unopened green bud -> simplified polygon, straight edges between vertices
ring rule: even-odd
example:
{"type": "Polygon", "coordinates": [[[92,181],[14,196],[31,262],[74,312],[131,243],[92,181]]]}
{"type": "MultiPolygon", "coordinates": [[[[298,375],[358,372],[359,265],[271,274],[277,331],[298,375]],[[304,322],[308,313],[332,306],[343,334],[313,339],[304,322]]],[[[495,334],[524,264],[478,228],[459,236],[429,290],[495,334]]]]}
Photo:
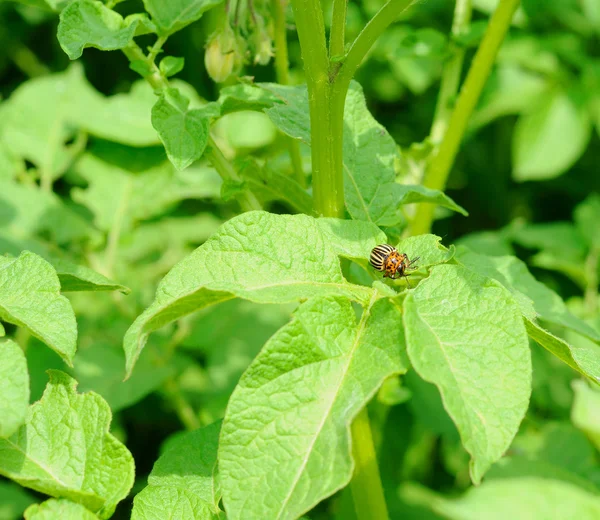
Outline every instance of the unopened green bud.
{"type": "Polygon", "coordinates": [[[271,38],[266,29],[262,28],[260,30],[254,33],[253,41],[255,49],[254,63],[264,66],[269,63],[273,54],[273,47],[271,38]]]}
{"type": "Polygon", "coordinates": [[[222,29],[213,34],[207,45],[205,56],[205,66],[209,75],[215,82],[220,83],[228,79],[232,74],[236,65],[236,60],[239,60],[239,52],[234,32],[228,23],[222,29]]]}

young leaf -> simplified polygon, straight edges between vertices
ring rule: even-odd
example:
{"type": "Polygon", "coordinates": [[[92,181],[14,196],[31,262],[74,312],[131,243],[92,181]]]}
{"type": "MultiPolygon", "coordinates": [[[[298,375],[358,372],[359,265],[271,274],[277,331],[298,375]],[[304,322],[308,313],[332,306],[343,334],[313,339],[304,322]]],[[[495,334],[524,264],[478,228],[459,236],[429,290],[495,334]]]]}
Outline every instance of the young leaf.
{"type": "Polygon", "coordinates": [[[202,14],[223,2],[223,0],[170,0],[166,2],[163,0],[143,0],[146,11],[151,15],[153,20],[157,26],[160,34],[163,36],[167,36],[182,29],[187,25],[201,18],[202,14]]]}
{"type": "Polygon", "coordinates": [[[133,483],[134,475],[133,459],[127,448],[108,432],[111,416],[109,407],[101,397],[94,393],[76,394],[76,381],[60,371],[50,370],[50,380],[40,401],[30,406],[26,423],[9,439],[0,439],[0,473],[22,485],[57,498],[66,498],[83,505],[103,519],[111,517],[118,502],[127,495],[133,483]]]}
{"type": "Polygon", "coordinates": [[[140,18],[125,19],[118,13],[105,6],[101,1],[93,0],[75,0],[66,7],[61,13],[57,33],[58,40],[65,53],[73,60],[81,56],[84,48],[91,47],[106,51],[125,48],[132,40],[140,23],[140,18]]]}
{"type": "Polygon", "coordinates": [[[172,76],[183,70],[184,64],[184,58],[171,56],[167,56],[161,60],[159,67],[161,72],[167,77],[172,76]]]}
{"type": "Polygon", "coordinates": [[[169,87],[161,96],[152,109],[152,124],[158,133],[170,160],[178,170],[182,170],[200,158],[204,152],[209,139],[209,119],[204,111],[197,109],[188,109],[189,100],[176,89],[169,87]]]}
{"type": "Polygon", "coordinates": [[[297,310],[292,321],[273,336],[242,377],[230,400],[223,424],[219,450],[219,464],[224,505],[229,519],[252,518],[296,518],[349,482],[353,469],[349,429],[354,417],[367,403],[388,376],[406,371],[404,336],[399,310],[387,300],[371,300],[357,325],[355,313],[349,301],[343,298],[311,299],[297,310]]]}
{"type": "Polygon", "coordinates": [[[600,517],[600,498],[574,485],[541,477],[526,477],[492,480],[470,490],[459,499],[451,500],[440,497],[431,501],[434,510],[452,520],[504,520],[508,518],[526,518],[530,520],[538,520],[576,518],[580,520],[594,520],[600,517]]]}
{"type": "Polygon", "coordinates": [[[29,403],[29,376],[25,356],[20,346],[9,339],[0,342],[0,437],[9,437],[24,423],[29,403]]]}
{"type": "Polygon", "coordinates": [[[60,259],[51,259],[50,261],[57,272],[60,282],[62,292],[87,291],[113,291],[117,290],[125,294],[130,294],[130,289],[114,282],[93,270],[85,266],[79,265],[60,259]]]}
{"type": "Polygon", "coordinates": [[[27,509],[24,516],[25,520],[97,520],[100,518],[80,504],[64,499],[51,499],[39,504],[34,504],[27,509]]]}
{"type": "Polygon", "coordinates": [[[283,303],[316,296],[339,295],[361,302],[369,301],[373,289],[348,283],[342,275],[338,255],[366,259],[374,246],[385,241],[383,233],[373,224],[332,219],[316,219],[303,215],[276,215],[263,212],[247,212],[226,222],[215,235],[171,270],[158,287],[155,301],[130,327],[124,339],[128,375],[151,332],[181,317],[208,306],[236,297],[264,303],[283,303]]]}
{"type": "Polygon", "coordinates": [[[420,257],[416,263],[420,269],[437,265],[450,261],[454,255],[455,251],[454,246],[447,248],[441,244],[441,237],[430,234],[404,238],[397,246],[398,251],[407,255],[410,260],[420,257]]]}
{"type": "Polygon", "coordinates": [[[528,113],[520,117],[515,128],[513,143],[513,176],[518,181],[551,179],[563,174],[577,161],[587,146],[591,135],[591,125],[587,112],[577,106],[566,93],[556,90],[543,97],[528,113]]]}
{"type": "Polygon", "coordinates": [[[155,464],[148,478],[148,485],[134,499],[132,520],[162,520],[166,518],[173,520],[204,519],[211,520],[219,518],[220,491],[217,476],[217,449],[221,422],[219,421],[200,429],[186,433],[174,440],[167,451],[162,454],[155,464]]]}
{"type": "MultiPolygon", "coordinates": [[[[385,128],[378,123],[368,111],[362,89],[358,83],[353,82],[347,94],[344,116],[344,189],[346,206],[353,219],[369,221],[379,225],[395,225],[401,220],[397,210],[400,204],[424,201],[434,203],[442,203],[445,207],[462,212],[465,211],[441,192],[412,186],[403,186],[395,182],[396,177],[394,163],[398,156],[396,144],[385,128]]],[[[306,87],[287,87],[265,83],[263,87],[282,101],[265,110],[275,125],[281,130],[292,137],[310,144],[310,125],[307,94],[306,87]]]]}
{"type": "Polygon", "coordinates": [[[472,457],[470,471],[472,480],[478,484],[486,470],[503,455],[515,435],[527,409],[531,388],[531,361],[527,336],[519,308],[509,292],[496,282],[472,272],[462,266],[442,265],[432,269],[430,276],[411,291],[404,303],[404,319],[409,357],[417,373],[424,379],[438,386],[446,409],[460,432],[463,444],[472,457]]]}
{"type": "Polygon", "coordinates": [[[68,299],[60,294],[60,284],[56,271],[47,261],[30,252],[24,252],[15,260],[4,259],[0,264],[0,318],[5,321],[25,328],[34,336],[44,342],[58,354],[70,365],[76,349],[77,329],[74,312],[68,299]]]}

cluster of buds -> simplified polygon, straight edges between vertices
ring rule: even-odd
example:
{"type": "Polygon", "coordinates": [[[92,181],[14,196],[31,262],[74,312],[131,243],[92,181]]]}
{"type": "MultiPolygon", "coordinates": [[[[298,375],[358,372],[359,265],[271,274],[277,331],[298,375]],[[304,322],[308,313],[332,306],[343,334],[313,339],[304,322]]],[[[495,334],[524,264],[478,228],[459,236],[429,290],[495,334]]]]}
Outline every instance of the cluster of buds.
{"type": "Polygon", "coordinates": [[[209,75],[215,82],[220,83],[225,81],[230,77],[239,74],[243,65],[249,60],[250,55],[253,55],[253,61],[255,65],[268,65],[273,55],[273,44],[270,32],[262,16],[255,11],[251,0],[237,0],[233,24],[229,19],[229,6],[226,7],[219,27],[209,38],[206,45],[205,66],[209,75]],[[243,18],[240,13],[248,15],[243,18]]]}

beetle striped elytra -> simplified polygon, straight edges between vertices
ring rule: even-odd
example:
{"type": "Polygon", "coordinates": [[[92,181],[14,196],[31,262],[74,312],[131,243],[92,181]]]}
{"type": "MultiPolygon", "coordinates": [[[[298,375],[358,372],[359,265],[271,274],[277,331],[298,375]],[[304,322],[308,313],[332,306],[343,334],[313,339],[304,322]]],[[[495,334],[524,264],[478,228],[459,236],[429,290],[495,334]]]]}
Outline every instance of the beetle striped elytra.
{"type": "Polygon", "coordinates": [[[388,277],[392,279],[396,279],[401,277],[405,277],[409,286],[407,270],[413,270],[417,268],[416,263],[419,257],[410,260],[406,254],[398,252],[396,248],[388,244],[382,244],[375,247],[371,252],[370,259],[370,263],[376,270],[384,272],[384,278],[388,277]]]}

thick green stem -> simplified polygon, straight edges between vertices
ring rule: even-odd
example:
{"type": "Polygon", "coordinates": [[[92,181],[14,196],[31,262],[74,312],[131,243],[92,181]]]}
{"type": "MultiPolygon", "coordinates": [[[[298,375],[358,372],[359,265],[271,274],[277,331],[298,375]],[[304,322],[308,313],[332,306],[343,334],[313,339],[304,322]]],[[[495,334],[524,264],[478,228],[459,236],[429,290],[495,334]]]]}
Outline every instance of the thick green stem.
{"type": "Polygon", "coordinates": [[[330,57],[334,58],[343,56],[345,49],[345,28],[346,22],[347,0],[333,0],[332,18],[329,43],[329,53],[330,57]]]}
{"type": "Polygon", "coordinates": [[[291,0],[302,52],[307,82],[311,130],[311,143],[314,203],[317,214],[329,217],[342,217],[344,213],[344,205],[342,159],[341,153],[342,145],[341,123],[333,127],[330,100],[329,63],[326,46],[323,16],[320,2],[316,0],[291,0]]]}
{"type": "MultiPolygon", "coordinates": [[[[451,56],[445,64],[442,76],[435,113],[430,135],[431,141],[437,146],[443,139],[447,129],[458,90],[465,52],[465,48],[452,45],[451,56]]],[[[471,17],[471,0],[456,0],[452,29],[452,37],[458,37],[468,29],[471,17]]]]}
{"type": "Polygon", "coordinates": [[[372,46],[385,30],[391,24],[396,20],[400,13],[409,7],[416,0],[390,0],[383,6],[367,24],[352,44],[337,73],[335,80],[341,90],[347,89],[350,82],[359,66],[372,46]]]}
{"type": "MultiPolygon", "coordinates": [[[[238,183],[242,183],[241,179],[231,164],[226,158],[212,137],[210,135],[206,154],[209,159],[223,180],[228,180],[238,183]]],[[[245,190],[236,197],[243,211],[261,210],[262,206],[254,194],[250,190],[245,190]]]]}
{"type": "MultiPolygon", "coordinates": [[[[289,70],[289,65],[285,17],[283,0],[271,0],[274,19],[275,64],[276,75],[278,83],[285,85],[290,85],[289,70]]],[[[293,170],[296,180],[302,187],[306,187],[306,177],[303,170],[302,160],[299,141],[287,136],[287,144],[293,170]]]]}
{"type": "Polygon", "coordinates": [[[355,419],[351,427],[355,468],[354,474],[350,484],[357,518],[361,520],[373,519],[384,520],[389,518],[379,471],[369,420],[368,412],[365,407],[355,419]]]}
{"type": "MultiPolygon", "coordinates": [[[[492,17],[482,42],[474,58],[449,121],[445,135],[438,151],[434,154],[424,180],[424,186],[433,189],[443,190],[467,126],[470,117],[478,101],[484,85],[488,77],[500,46],[510,25],[513,15],[519,4],[519,0],[500,0],[498,7],[492,17]]],[[[433,219],[434,205],[421,203],[418,207],[411,226],[411,235],[429,233],[433,219]]]]}

